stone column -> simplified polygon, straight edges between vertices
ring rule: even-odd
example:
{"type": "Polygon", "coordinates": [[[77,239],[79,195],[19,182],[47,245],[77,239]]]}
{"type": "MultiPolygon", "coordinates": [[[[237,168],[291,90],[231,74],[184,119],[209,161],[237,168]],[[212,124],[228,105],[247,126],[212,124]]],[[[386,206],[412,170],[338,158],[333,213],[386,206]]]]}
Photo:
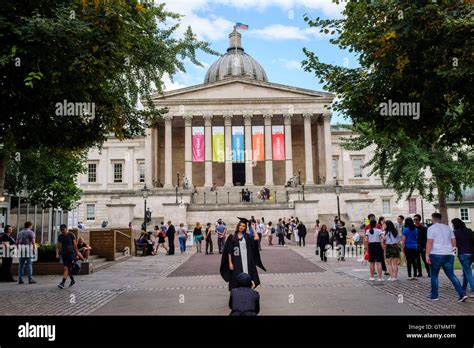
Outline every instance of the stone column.
{"type": "Polygon", "coordinates": [[[244,132],[245,140],[245,167],[246,173],[245,172],[246,181],[244,185],[249,186],[253,185],[253,160],[252,155],[253,157],[252,148],[252,119],[253,115],[250,111],[243,114],[244,121],[244,125],[245,133],[244,132]]]}
{"type": "Polygon", "coordinates": [[[292,149],[292,139],[291,124],[291,120],[294,114],[288,113],[283,114],[284,119],[285,139],[285,165],[286,181],[289,181],[294,174],[293,170],[292,149]]]}
{"type": "Polygon", "coordinates": [[[210,188],[213,184],[212,151],[212,114],[205,114],[203,116],[205,123],[205,180],[204,187],[210,188]]]}
{"type": "Polygon", "coordinates": [[[325,170],[326,176],[326,184],[330,185],[334,182],[332,175],[332,150],[331,131],[330,127],[331,115],[330,113],[323,114],[324,138],[325,158],[326,172],[325,170]]]}
{"type": "Polygon", "coordinates": [[[223,115],[225,128],[225,184],[224,186],[228,187],[233,186],[233,181],[232,158],[232,123],[233,113],[227,113],[223,115]]]}
{"type": "Polygon", "coordinates": [[[193,187],[192,180],[192,123],[193,115],[185,115],[183,116],[185,127],[185,176],[188,180],[190,189],[193,187]]]}
{"type": "Polygon", "coordinates": [[[273,178],[273,171],[272,148],[272,120],[273,114],[268,113],[263,115],[264,120],[265,148],[265,186],[270,186],[274,185],[273,178]]]}
{"type": "Polygon", "coordinates": [[[155,133],[154,132],[154,128],[147,128],[145,134],[145,183],[149,189],[153,187],[153,170],[154,164],[153,157],[155,152],[153,146],[155,141],[154,137],[155,133]]]}
{"type": "Polygon", "coordinates": [[[305,153],[305,163],[306,181],[306,185],[314,185],[313,163],[312,144],[311,121],[313,114],[311,113],[303,113],[304,123],[304,131],[305,153]]]}
{"type": "Polygon", "coordinates": [[[165,153],[164,164],[165,168],[164,177],[164,184],[163,189],[169,189],[173,188],[172,181],[172,121],[173,117],[168,115],[163,117],[165,122],[165,153]]]}

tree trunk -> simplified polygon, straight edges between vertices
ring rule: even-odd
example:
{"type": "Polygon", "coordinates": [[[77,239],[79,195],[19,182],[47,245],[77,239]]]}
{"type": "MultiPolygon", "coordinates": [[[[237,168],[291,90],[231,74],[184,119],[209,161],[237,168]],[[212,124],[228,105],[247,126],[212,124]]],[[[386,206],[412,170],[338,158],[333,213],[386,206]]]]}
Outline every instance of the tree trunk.
{"type": "Polygon", "coordinates": [[[443,190],[442,185],[438,185],[438,199],[439,211],[442,216],[442,223],[449,225],[447,213],[447,209],[446,196],[444,189],[443,190]]]}

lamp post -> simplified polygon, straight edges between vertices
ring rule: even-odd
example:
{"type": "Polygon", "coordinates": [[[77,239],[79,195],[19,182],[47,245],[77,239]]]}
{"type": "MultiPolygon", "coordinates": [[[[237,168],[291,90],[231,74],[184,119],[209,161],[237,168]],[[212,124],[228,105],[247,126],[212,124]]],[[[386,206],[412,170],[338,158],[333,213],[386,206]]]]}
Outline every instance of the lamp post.
{"type": "Polygon", "coordinates": [[[150,191],[145,184],[144,188],[142,189],[141,189],[143,200],[144,198],[144,220],[143,229],[146,233],[146,229],[147,221],[146,223],[147,217],[147,200],[149,192],[150,191]]]}
{"type": "Polygon", "coordinates": [[[336,182],[334,186],[334,188],[337,198],[337,203],[338,219],[340,222],[340,207],[339,196],[341,192],[341,184],[340,186],[337,179],[336,182]]]}
{"type": "Polygon", "coordinates": [[[181,186],[180,185],[180,174],[181,173],[177,172],[177,187],[181,186]]]}

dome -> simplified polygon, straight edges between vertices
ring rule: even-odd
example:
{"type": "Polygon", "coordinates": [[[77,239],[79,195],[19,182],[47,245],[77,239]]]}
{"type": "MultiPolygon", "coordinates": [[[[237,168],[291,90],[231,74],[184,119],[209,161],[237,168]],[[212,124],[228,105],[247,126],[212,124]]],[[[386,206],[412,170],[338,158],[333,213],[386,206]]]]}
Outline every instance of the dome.
{"type": "Polygon", "coordinates": [[[227,53],[222,56],[210,66],[205,76],[204,83],[206,84],[232,77],[242,77],[260,81],[268,81],[267,75],[262,67],[258,62],[245,52],[241,45],[241,34],[234,28],[233,32],[229,35],[229,48],[227,49],[227,53]]]}

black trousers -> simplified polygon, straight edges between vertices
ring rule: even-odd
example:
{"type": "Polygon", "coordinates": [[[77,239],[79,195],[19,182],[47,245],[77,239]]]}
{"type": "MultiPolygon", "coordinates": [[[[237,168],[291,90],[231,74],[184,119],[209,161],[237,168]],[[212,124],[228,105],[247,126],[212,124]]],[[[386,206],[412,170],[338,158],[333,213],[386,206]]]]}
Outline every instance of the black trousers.
{"type": "Polygon", "coordinates": [[[278,245],[285,245],[284,236],[283,234],[279,234],[278,237],[278,245]]]}
{"type": "Polygon", "coordinates": [[[302,235],[304,236],[299,236],[299,246],[303,245],[304,247],[305,245],[305,236],[307,235],[302,235]]]}
{"type": "Polygon", "coordinates": [[[211,253],[213,253],[213,243],[212,239],[208,238],[210,239],[206,239],[206,254],[211,253]]]}
{"type": "Polygon", "coordinates": [[[13,277],[11,273],[12,258],[2,258],[2,265],[0,271],[0,281],[12,281],[13,279],[13,277]]]}
{"type": "Polygon", "coordinates": [[[421,260],[424,263],[428,278],[429,276],[430,278],[430,266],[426,261],[426,249],[418,249],[417,258],[417,274],[418,276],[422,276],[422,267],[421,260]]]}
{"type": "Polygon", "coordinates": [[[321,260],[322,261],[327,261],[326,249],[326,245],[322,245],[324,246],[319,246],[319,252],[321,260]]]}
{"type": "Polygon", "coordinates": [[[169,255],[174,255],[175,249],[174,238],[170,238],[168,239],[169,245],[169,255]]]}
{"type": "Polygon", "coordinates": [[[412,267],[413,269],[413,275],[416,276],[417,271],[418,267],[417,262],[418,253],[418,249],[415,249],[405,248],[404,252],[405,252],[406,259],[407,263],[407,268],[408,278],[412,277],[412,267]]]}

